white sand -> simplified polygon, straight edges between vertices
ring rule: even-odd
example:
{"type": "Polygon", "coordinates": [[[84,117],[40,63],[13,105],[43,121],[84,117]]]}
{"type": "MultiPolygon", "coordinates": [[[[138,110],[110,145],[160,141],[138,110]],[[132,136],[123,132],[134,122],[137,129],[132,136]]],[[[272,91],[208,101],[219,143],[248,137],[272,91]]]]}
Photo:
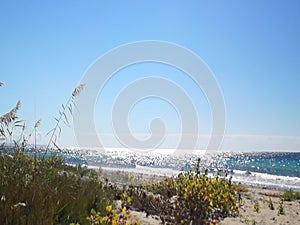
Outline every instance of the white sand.
{"type": "MultiPolygon", "coordinates": [[[[280,194],[283,192],[276,190],[256,188],[251,187],[248,192],[242,194],[242,203],[237,217],[228,217],[221,221],[220,220],[220,225],[237,225],[241,224],[258,225],[267,225],[271,224],[280,225],[286,224],[293,225],[300,225],[300,200],[296,200],[291,202],[283,201],[284,215],[278,215],[278,210],[280,198],[276,197],[270,197],[263,194],[280,194]],[[271,210],[268,205],[269,198],[271,198],[275,209],[271,210]],[[257,213],[254,209],[254,205],[256,201],[259,203],[259,212],[257,213]]],[[[142,212],[131,211],[132,218],[139,220],[142,225],[159,225],[161,221],[157,216],[152,216],[146,217],[146,214],[142,212]]]]}
{"type": "Polygon", "coordinates": [[[255,224],[260,225],[279,224],[300,225],[300,200],[296,200],[291,202],[284,201],[283,204],[284,211],[284,215],[278,215],[278,209],[281,198],[265,196],[264,193],[271,194],[279,194],[283,192],[276,190],[253,188],[249,188],[249,192],[242,195],[242,205],[239,211],[239,216],[235,218],[226,218],[219,223],[222,225],[229,225],[248,224],[253,225],[255,224]],[[271,199],[275,209],[271,210],[268,206],[269,197],[271,199]],[[259,203],[259,212],[257,213],[254,209],[254,205],[256,201],[259,203]]]}

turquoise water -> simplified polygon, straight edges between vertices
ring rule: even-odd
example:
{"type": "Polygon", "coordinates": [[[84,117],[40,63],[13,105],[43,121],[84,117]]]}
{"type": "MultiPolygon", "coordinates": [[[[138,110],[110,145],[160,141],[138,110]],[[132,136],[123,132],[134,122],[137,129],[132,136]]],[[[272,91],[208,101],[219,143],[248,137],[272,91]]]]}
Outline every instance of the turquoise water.
{"type": "Polygon", "coordinates": [[[143,153],[131,152],[127,150],[122,150],[118,150],[101,152],[88,150],[82,151],[69,151],[61,152],[66,161],[71,164],[84,164],[93,168],[102,167],[109,169],[121,170],[142,173],[171,176],[177,175],[180,171],[188,170],[196,165],[196,159],[200,157],[203,170],[208,169],[210,174],[215,174],[219,169],[233,177],[234,182],[250,185],[283,189],[289,189],[300,190],[300,153],[290,152],[232,153],[205,154],[205,153],[181,156],[176,156],[171,154],[149,153],[143,153]]]}
{"type": "Polygon", "coordinates": [[[284,153],[251,153],[237,154],[230,157],[229,158],[226,163],[227,163],[228,167],[237,170],[244,170],[252,172],[257,172],[270,174],[274,175],[289,176],[296,177],[300,177],[300,153],[290,153],[286,152],[284,153]]]}

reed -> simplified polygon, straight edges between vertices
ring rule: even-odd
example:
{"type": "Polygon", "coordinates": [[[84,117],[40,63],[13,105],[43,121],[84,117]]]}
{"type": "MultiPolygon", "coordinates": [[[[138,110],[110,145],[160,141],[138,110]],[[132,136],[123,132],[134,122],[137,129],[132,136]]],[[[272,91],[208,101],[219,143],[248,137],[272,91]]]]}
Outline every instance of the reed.
{"type": "Polygon", "coordinates": [[[70,126],[69,120],[67,115],[67,111],[69,111],[70,114],[73,115],[73,107],[75,104],[74,102],[76,97],[79,95],[84,88],[85,84],[79,84],[73,91],[70,97],[67,101],[65,105],[63,103],[60,110],[59,111],[59,116],[56,118],[55,119],[56,123],[53,129],[52,129],[47,133],[50,134],[51,134],[49,141],[46,148],[46,152],[48,151],[52,143],[57,149],[60,149],[58,145],[57,144],[57,140],[61,133],[62,128],[61,130],[60,122],[63,120],[67,126],[70,126]]]}

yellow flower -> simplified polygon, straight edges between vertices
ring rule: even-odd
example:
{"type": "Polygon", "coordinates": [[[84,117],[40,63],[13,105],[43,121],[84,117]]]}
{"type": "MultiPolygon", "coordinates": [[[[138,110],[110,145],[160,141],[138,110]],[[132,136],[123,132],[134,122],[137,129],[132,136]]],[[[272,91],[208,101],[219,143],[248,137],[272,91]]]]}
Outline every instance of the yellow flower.
{"type": "Polygon", "coordinates": [[[107,217],[109,216],[104,216],[106,217],[103,217],[99,220],[102,222],[107,222],[109,218],[107,217]]]}
{"type": "Polygon", "coordinates": [[[125,206],[122,208],[122,212],[126,212],[126,210],[127,210],[125,206]]]}
{"type": "Polygon", "coordinates": [[[118,222],[116,220],[112,220],[112,225],[118,225],[118,222]]]}
{"type": "Polygon", "coordinates": [[[206,194],[204,197],[205,202],[208,198],[209,200],[209,198],[206,194]]]}
{"type": "Polygon", "coordinates": [[[110,213],[112,210],[112,205],[110,205],[106,207],[106,211],[110,213]]]}

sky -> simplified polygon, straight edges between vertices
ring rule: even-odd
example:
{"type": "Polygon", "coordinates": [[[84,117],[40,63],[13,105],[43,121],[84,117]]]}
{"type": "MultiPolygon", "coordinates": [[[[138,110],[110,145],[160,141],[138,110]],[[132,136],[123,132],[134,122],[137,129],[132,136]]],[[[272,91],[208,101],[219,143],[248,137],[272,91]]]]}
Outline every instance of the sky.
{"type": "MultiPolygon", "coordinates": [[[[91,64],[102,55],[119,46],[134,42],[148,40],[157,40],[173,43],[188,49],[201,58],[213,73],[222,91],[226,108],[226,129],[222,149],[229,150],[287,150],[300,151],[300,62],[300,2],[296,0],[260,1],[240,1],[236,0],[222,1],[151,1],[3,1],[0,6],[0,81],[5,84],[0,89],[1,108],[0,114],[4,114],[14,107],[17,101],[21,100],[22,106],[18,114],[20,118],[27,121],[28,132],[34,125],[34,121],[41,118],[38,143],[48,143],[46,133],[54,127],[60,106],[67,101],[73,90],[81,81],[91,64]]],[[[97,131],[103,135],[104,145],[112,145],[111,110],[118,94],[126,85],[143,76],[160,76],[179,84],[186,91],[193,101],[199,115],[200,133],[203,138],[199,148],[204,146],[212,128],[212,118],[208,102],[204,95],[184,73],[168,66],[148,63],[129,66],[113,76],[99,94],[94,113],[94,120],[97,131]]],[[[165,121],[168,134],[180,134],[181,123],[180,116],[172,105],[160,98],[147,98],[135,105],[128,115],[130,130],[137,136],[149,133],[149,121],[156,116],[165,121]]],[[[62,125],[63,131],[58,144],[64,146],[76,146],[76,139],[73,129],[62,125]]],[[[168,148],[175,138],[167,138],[167,144],[162,146],[168,148]]]]}

